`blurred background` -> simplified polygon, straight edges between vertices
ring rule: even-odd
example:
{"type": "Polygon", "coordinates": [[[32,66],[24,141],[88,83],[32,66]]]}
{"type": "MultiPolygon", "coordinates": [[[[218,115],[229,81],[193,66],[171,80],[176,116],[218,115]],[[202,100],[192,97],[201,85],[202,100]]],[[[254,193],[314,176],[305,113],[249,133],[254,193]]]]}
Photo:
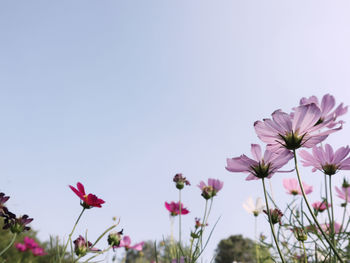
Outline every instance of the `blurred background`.
{"type": "MultiPolygon", "coordinates": [[[[66,238],[80,212],[79,199],[67,186],[82,182],[88,193],[93,193],[106,201],[102,208],[93,208],[85,213],[75,235],[82,234],[88,229],[88,236],[94,239],[112,223],[112,216],[120,218],[120,227],[134,241],[161,240],[170,234],[169,215],[164,206],[164,202],[177,201],[178,194],[171,179],[177,173],[182,173],[193,185],[183,190],[183,204],[191,213],[183,217],[183,238],[187,238],[194,223],[194,217],[203,217],[204,201],[196,184],[208,178],[217,178],[224,181],[224,187],[214,201],[209,227],[221,216],[205,254],[205,259],[209,262],[219,241],[234,233],[254,238],[254,217],[242,209],[242,204],[249,196],[262,197],[261,181],[246,182],[243,174],[233,174],[225,170],[226,158],[250,153],[250,143],[260,143],[253,128],[254,121],[269,117],[274,110],[281,109],[288,112],[299,103],[300,98],[315,95],[320,98],[327,93],[334,95],[338,103],[350,104],[350,1],[283,1],[223,0],[215,1],[199,0],[187,1],[141,0],[117,1],[70,0],[54,1],[39,0],[25,1],[0,2],[0,179],[0,190],[11,197],[7,204],[18,214],[28,214],[35,219],[32,224],[41,240],[48,240],[50,235],[66,238]]],[[[281,206],[291,198],[282,187],[282,178],[292,178],[295,174],[276,174],[271,182],[276,200],[281,206]]],[[[311,201],[319,200],[323,175],[302,168],[304,182],[315,185],[311,201]]],[[[350,116],[346,114],[344,128],[327,139],[335,148],[348,144],[350,116]]],[[[268,225],[263,215],[258,220],[258,230],[268,235],[268,225]]],[[[340,173],[334,177],[338,186],[347,173],[340,173]]]]}

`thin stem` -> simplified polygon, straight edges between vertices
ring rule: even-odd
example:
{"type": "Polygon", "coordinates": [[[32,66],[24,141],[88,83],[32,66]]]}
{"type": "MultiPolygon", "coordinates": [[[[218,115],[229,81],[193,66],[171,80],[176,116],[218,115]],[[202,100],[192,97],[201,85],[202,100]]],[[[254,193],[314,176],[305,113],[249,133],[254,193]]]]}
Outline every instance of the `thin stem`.
{"type": "Polygon", "coordinates": [[[12,238],[12,239],[8,245],[8,246],[3,249],[0,253],[0,256],[4,254],[13,244],[14,243],[17,236],[17,234],[15,233],[12,238]]]}
{"type": "Polygon", "coordinates": [[[199,244],[201,236],[202,238],[203,231],[203,227],[205,222],[205,218],[207,213],[208,204],[208,200],[206,198],[205,201],[206,199],[204,213],[203,217],[203,221],[202,222],[204,223],[201,223],[201,228],[199,234],[200,232],[200,238],[198,238],[198,239],[195,246],[193,254],[194,256],[199,248],[198,246],[199,244]]]}
{"type": "Polygon", "coordinates": [[[64,248],[60,257],[59,258],[59,262],[63,261],[62,260],[62,256],[63,258],[66,251],[68,245],[71,240],[71,238],[81,217],[84,212],[86,208],[84,206],[78,218],[77,219],[71,232],[69,235],[69,237],[64,248]]]}
{"type": "Polygon", "coordinates": [[[327,212],[329,221],[331,221],[331,216],[328,205],[329,204],[328,195],[328,191],[327,180],[327,176],[328,175],[324,174],[325,187],[326,203],[327,212]]]}
{"type": "Polygon", "coordinates": [[[181,200],[181,189],[179,189],[179,244],[181,247],[181,211],[182,213],[181,208],[182,208],[181,205],[182,207],[181,200]]]}
{"type": "Polygon", "coordinates": [[[300,176],[298,168],[297,161],[296,153],[295,149],[293,150],[294,158],[295,168],[297,175],[298,180],[301,191],[306,204],[311,215],[318,228],[327,242],[338,258],[342,263],[344,263],[344,262],[337,250],[327,236],[323,230],[313,212],[309,203],[307,199],[300,176]]]}
{"type": "Polygon", "coordinates": [[[334,246],[336,246],[335,240],[335,236],[334,219],[334,209],[333,205],[332,188],[332,179],[330,175],[329,178],[329,186],[330,192],[331,208],[331,220],[330,224],[331,232],[331,239],[333,243],[334,246]]]}
{"type": "Polygon", "coordinates": [[[302,240],[302,244],[304,252],[304,263],[308,263],[307,258],[306,250],[304,242],[302,240]]]}
{"type": "Polygon", "coordinates": [[[266,205],[268,215],[269,221],[268,219],[270,226],[271,230],[276,246],[277,249],[280,257],[282,261],[282,263],[285,263],[285,260],[278,244],[278,242],[275,233],[274,228],[272,222],[271,216],[271,212],[269,208],[267,196],[266,192],[266,188],[264,178],[262,178],[262,181],[264,193],[266,205]]]}
{"type": "Polygon", "coordinates": [[[255,224],[254,229],[255,229],[254,232],[255,232],[254,234],[255,238],[255,242],[256,258],[256,262],[259,263],[259,249],[257,239],[257,216],[253,216],[255,217],[255,222],[254,226],[255,224]]]}

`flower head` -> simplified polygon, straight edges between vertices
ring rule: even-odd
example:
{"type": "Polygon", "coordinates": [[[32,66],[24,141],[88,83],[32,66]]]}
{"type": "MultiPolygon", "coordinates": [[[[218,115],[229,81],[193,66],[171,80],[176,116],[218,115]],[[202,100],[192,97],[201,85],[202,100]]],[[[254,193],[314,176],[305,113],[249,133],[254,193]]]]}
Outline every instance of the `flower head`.
{"type": "Polygon", "coordinates": [[[126,251],[130,249],[138,251],[141,251],[143,248],[144,242],[141,242],[136,244],[132,246],[131,245],[131,240],[129,236],[124,236],[122,240],[121,239],[119,246],[117,247],[124,247],[126,251]]]}
{"type": "Polygon", "coordinates": [[[261,197],[257,198],[255,204],[252,198],[253,197],[249,197],[243,204],[243,208],[249,213],[251,213],[256,217],[264,210],[265,206],[263,203],[261,197]]]}
{"type": "Polygon", "coordinates": [[[47,254],[42,247],[40,247],[38,243],[35,242],[35,240],[29,237],[25,236],[24,239],[24,243],[16,243],[15,246],[18,251],[23,252],[27,250],[30,250],[34,256],[42,256],[47,254]]]}
{"type": "Polygon", "coordinates": [[[79,257],[83,257],[84,256],[90,251],[100,251],[97,249],[92,247],[92,243],[88,241],[86,241],[80,234],[79,237],[75,240],[73,241],[74,245],[74,250],[75,254],[79,257]]]}
{"type": "Polygon", "coordinates": [[[312,172],[316,172],[314,171],[319,170],[328,175],[334,175],[337,171],[342,170],[350,170],[350,157],[346,158],[350,151],[349,146],[339,148],[335,153],[332,147],[328,144],[326,144],[325,147],[320,146],[316,146],[312,148],[312,154],[311,154],[304,150],[300,151],[299,155],[302,157],[301,163],[302,162],[304,166],[313,166],[312,172]]]}
{"type": "Polygon", "coordinates": [[[327,207],[331,207],[331,206],[329,203],[328,206],[326,200],[322,201],[323,202],[318,201],[313,203],[312,206],[314,209],[315,214],[317,214],[319,212],[321,213],[327,209],[327,207]]]}
{"type": "Polygon", "coordinates": [[[15,243],[15,247],[18,251],[22,252],[26,251],[27,248],[25,244],[19,243],[15,243]]]}
{"type": "Polygon", "coordinates": [[[173,179],[173,183],[174,181],[176,185],[176,188],[180,190],[184,188],[184,185],[190,185],[190,182],[185,178],[187,177],[183,177],[181,173],[179,173],[175,175],[173,179]]]}
{"type": "Polygon", "coordinates": [[[321,123],[325,122],[328,123],[326,127],[331,128],[338,124],[339,123],[343,123],[343,121],[336,121],[338,117],[344,115],[346,112],[347,114],[348,106],[344,107],[342,102],[337,108],[333,109],[335,106],[335,99],[332,95],[328,94],[327,94],[322,97],[321,104],[320,104],[318,99],[316,96],[312,96],[308,98],[303,97],[300,101],[300,105],[305,105],[313,103],[320,109],[321,113],[320,119],[319,119],[317,123],[321,123]]]}
{"type": "Polygon", "coordinates": [[[292,230],[296,239],[303,242],[307,240],[307,233],[305,229],[300,227],[294,227],[292,230]]]}
{"type": "MultiPolygon", "coordinates": [[[[295,195],[302,195],[302,193],[298,182],[297,179],[293,178],[288,178],[290,179],[283,179],[283,185],[285,189],[286,189],[288,194],[295,195]]],[[[305,193],[305,194],[309,194],[313,191],[313,187],[306,184],[307,183],[302,182],[305,193]]]]}
{"type": "Polygon", "coordinates": [[[189,210],[185,209],[187,208],[184,208],[182,203],[178,202],[177,203],[173,202],[169,203],[165,202],[165,206],[168,211],[169,211],[171,216],[176,216],[180,214],[180,206],[181,208],[181,215],[185,215],[189,213],[189,210]]]}
{"type": "Polygon", "coordinates": [[[20,217],[16,218],[16,215],[10,212],[7,212],[7,214],[5,214],[4,224],[3,229],[10,229],[11,232],[14,233],[18,234],[23,232],[26,231],[30,230],[30,227],[26,226],[28,224],[33,221],[33,218],[29,218],[29,216],[28,215],[24,215],[20,217]]]}
{"type": "Polygon", "coordinates": [[[114,246],[118,247],[122,238],[123,232],[123,230],[122,230],[118,232],[113,232],[109,233],[108,238],[108,244],[113,247],[114,246]]]}
{"type": "Polygon", "coordinates": [[[245,155],[241,155],[240,157],[230,158],[227,159],[227,164],[226,169],[231,172],[241,172],[249,174],[246,180],[256,180],[264,178],[270,178],[277,172],[282,172],[278,170],[283,167],[293,156],[291,152],[287,151],[277,152],[279,153],[272,152],[267,149],[262,157],[261,146],[257,144],[251,144],[251,151],[254,159],[249,158],[245,155]]]}
{"type": "Polygon", "coordinates": [[[221,181],[217,179],[209,178],[208,180],[208,184],[204,184],[206,183],[203,181],[200,182],[198,186],[202,191],[202,193],[201,195],[207,200],[214,197],[222,188],[224,183],[221,181]]]}
{"type": "Polygon", "coordinates": [[[4,216],[8,211],[8,210],[5,205],[5,204],[8,200],[10,198],[9,196],[5,196],[5,194],[1,192],[0,195],[0,216],[4,216]]]}
{"type": "MultiPolygon", "coordinates": [[[[270,209],[271,221],[272,224],[276,224],[277,223],[281,224],[281,219],[283,215],[283,214],[280,209],[274,208],[276,209],[270,209]]],[[[263,210],[263,212],[269,216],[267,210],[263,210]]]]}
{"type": "MultiPolygon", "coordinates": [[[[331,225],[328,223],[324,224],[321,224],[321,227],[328,235],[331,231],[331,225]]],[[[337,234],[341,232],[342,228],[342,227],[339,223],[335,222],[334,223],[334,233],[337,234]]]]}
{"type": "Polygon", "coordinates": [[[262,121],[255,121],[254,126],[255,130],[259,138],[264,142],[268,144],[267,148],[273,151],[283,149],[294,150],[302,147],[311,148],[326,139],[328,135],[342,128],[341,123],[338,128],[325,130],[321,132],[321,129],[325,128],[331,121],[319,123],[318,122],[321,117],[321,110],[313,103],[296,107],[293,114],[288,114],[279,110],[272,113],[272,119],[265,119],[262,121]]]}
{"type": "Polygon", "coordinates": [[[102,207],[101,205],[106,202],[104,200],[100,199],[95,195],[90,193],[91,194],[86,194],[85,191],[84,187],[79,181],[77,184],[77,189],[70,185],[69,186],[71,189],[82,201],[81,205],[85,208],[90,209],[88,208],[95,207],[102,207]]]}

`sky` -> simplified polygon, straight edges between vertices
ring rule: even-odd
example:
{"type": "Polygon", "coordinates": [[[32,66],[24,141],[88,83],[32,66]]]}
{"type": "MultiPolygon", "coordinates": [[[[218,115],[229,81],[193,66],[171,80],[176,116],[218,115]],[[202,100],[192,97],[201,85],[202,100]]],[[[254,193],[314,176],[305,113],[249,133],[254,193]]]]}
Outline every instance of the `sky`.
{"type": "MultiPolygon", "coordinates": [[[[262,197],[261,181],[247,182],[243,174],[233,174],[225,170],[226,158],[250,153],[250,143],[261,143],[252,128],[254,121],[269,117],[274,110],[281,109],[288,112],[299,103],[300,98],[315,95],[320,98],[327,93],[334,95],[338,103],[350,104],[350,22],[348,1],[310,1],[202,0],[94,1],[90,0],[60,1],[0,1],[0,172],[2,180],[0,190],[11,196],[7,206],[19,214],[28,214],[34,218],[32,225],[42,240],[47,240],[51,234],[66,238],[80,212],[79,200],[67,186],[82,182],[88,191],[107,201],[102,208],[93,208],[85,213],[75,235],[86,232],[93,239],[113,223],[111,218],[116,215],[121,221],[117,229],[122,229],[136,242],[144,240],[160,240],[170,234],[168,214],[164,207],[164,201],[176,201],[178,195],[171,178],[177,173],[183,173],[193,185],[183,191],[183,204],[192,212],[183,219],[183,236],[188,235],[196,217],[202,217],[204,202],[197,185],[200,181],[216,177],[224,182],[224,188],[215,199],[209,225],[221,217],[208,246],[205,256],[209,261],[218,242],[232,234],[240,234],[253,238],[253,217],[243,210],[242,203],[249,197],[262,197]]],[[[274,193],[281,206],[290,199],[281,185],[282,179],[296,176],[293,174],[276,174],[271,181],[274,193]]],[[[346,114],[343,130],[331,135],[327,141],[336,147],[347,145],[350,119],[346,114]]],[[[316,183],[311,199],[315,200],[320,197],[321,175],[302,168],[303,177],[308,184],[316,183]]],[[[259,231],[269,231],[264,217],[259,217],[259,231]]],[[[336,175],[335,180],[338,184],[346,173],[336,175]]]]}

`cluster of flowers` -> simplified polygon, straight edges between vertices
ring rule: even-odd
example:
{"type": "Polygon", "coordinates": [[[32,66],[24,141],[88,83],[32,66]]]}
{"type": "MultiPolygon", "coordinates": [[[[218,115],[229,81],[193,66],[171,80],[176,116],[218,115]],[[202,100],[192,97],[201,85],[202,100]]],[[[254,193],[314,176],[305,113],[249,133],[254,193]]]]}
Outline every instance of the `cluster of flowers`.
{"type": "MultiPolygon", "coordinates": [[[[117,225],[113,225],[113,226],[109,228],[93,243],[87,240],[81,235],[73,241],[74,245],[74,252],[78,258],[84,257],[87,253],[91,252],[97,254],[89,259],[89,260],[97,256],[106,252],[111,248],[115,249],[124,247],[127,252],[130,249],[138,251],[142,250],[144,243],[145,242],[141,242],[131,246],[131,240],[129,236],[123,236],[123,230],[116,232],[109,232],[107,240],[109,247],[103,250],[95,248],[95,246],[100,239],[110,230],[114,228],[117,225]]],[[[85,209],[89,209],[95,207],[101,208],[105,201],[99,198],[95,195],[90,193],[86,194],[84,186],[78,181],[77,187],[69,186],[74,193],[79,197],[81,201],[80,203],[83,209],[68,239],[70,239],[79,220],[85,209]]],[[[70,240],[68,240],[63,253],[64,253],[70,240]]]]}
{"type": "Polygon", "coordinates": [[[29,237],[25,236],[24,239],[23,243],[15,243],[15,246],[18,251],[22,252],[29,251],[35,256],[41,256],[46,255],[45,251],[44,250],[39,244],[35,242],[35,240],[29,237]]]}
{"type": "MultiPolygon", "coordinates": [[[[328,144],[322,147],[321,143],[331,134],[342,129],[343,121],[338,118],[345,114],[348,108],[341,104],[335,107],[335,100],[333,96],[326,94],[320,104],[316,96],[300,99],[300,105],[292,109],[292,112],[288,113],[278,110],[272,113],[272,119],[268,118],[254,123],[254,127],[258,138],[267,144],[263,155],[260,145],[256,144],[251,145],[252,158],[242,155],[238,157],[227,159],[226,169],[231,172],[239,172],[248,173],[246,180],[257,180],[261,179],[264,192],[266,209],[265,211],[260,198],[255,207],[252,198],[243,206],[257,217],[262,210],[268,215],[268,219],[275,245],[282,262],[286,262],[283,255],[290,255],[290,250],[281,242],[286,251],[282,253],[278,240],[280,229],[276,237],[273,225],[279,223],[280,227],[283,214],[274,200],[270,198],[276,208],[270,209],[264,179],[270,179],[276,172],[296,172],[297,178],[284,179],[283,184],[289,194],[294,196],[301,195],[309,211],[309,216],[300,208],[296,208],[293,201],[287,208],[291,214],[287,227],[293,226],[292,230],[297,240],[303,244],[304,252],[302,259],[307,262],[307,257],[313,257],[313,260],[318,260],[316,254],[312,252],[307,256],[307,251],[312,251],[311,248],[305,248],[304,243],[310,233],[316,234],[318,239],[325,248],[325,254],[328,259],[344,262],[346,256],[341,246],[343,242],[339,242],[340,237],[335,238],[335,234],[342,232],[345,233],[344,216],[342,224],[336,223],[334,217],[331,181],[332,176],[341,170],[350,170],[350,148],[346,146],[335,150],[328,144]],[[306,167],[311,166],[313,172],[320,171],[324,174],[325,186],[325,198],[310,205],[306,196],[313,191],[313,187],[302,182],[298,167],[297,152],[298,148],[312,148],[312,153],[305,150],[299,150],[302,164],[306,167]],[[316,216],[326,210],[328,211],[328,221],[321,225],[316,216]],[[287,171],[280,170],[292,159],[294,159],[294,169],[287,171]],[[308,220],[308,226],[303,223],[304,215],[308,220]]],[[[345,200],[344,207],[350,198],[349,184],[345,181],[341,189],[336,187],[337,196],[345,200]]],[[[321,246],[313,239],[317,248],[321,246]]]]}
{"type": "MultiPolygon", "coordinates": [[[[181,215],[185,215],[190,212],[186,207],[185,209],[181,200],[181,191],[185,185],[191,185],[189,181],[180,173],[179,173],[174,176],[173,181],[175,183],[175,187],[179,190],[179,201],[175,202],[173,201],[169,203],[165,201],[165,208],[169,211],[170,215],[171,223],[176,216],[179,216],[179,232],[178,247],[173,242],[173,231],[171,228],[171,240],[173,248],[171,251],[173,259],[172,262],[197,262],[198,257],[201,255],[204,249],[202,245],[203,234],[206,226],[208,226],[208,218],[211,210],[213,199],[217,194],[223,187],[223,182],[217,179],[209,178],[207,185],[203,180],[197,185],[201,191],[201,196],[206,200],[204,216],[202,222],[200,218],[195,218],[195,222],[194,229],[190,234],[191,239],[190,250],[186,255],[181,248],[182,245],[181,240],[181,215]],[[210,201],[210,207],[211,208],[207,209],[208,201],[210,201]]],[[[171,226],[174,224],[172,222],[171,226]]]]}
{"type": "Polygon", "coordinates": [[[13,213],[9,211],[5,204],[9,199],[11,197],[5,195],[4,193],[0,193],[0,215],[4,220],[4,224],[3,229],[8,229],[14,234],[19,234],[25,231],[31,230],[30,229],[30,227],[26,226],[30,223],[34,220],[27,215],[25,215],[18,217],[13,213]]]}

